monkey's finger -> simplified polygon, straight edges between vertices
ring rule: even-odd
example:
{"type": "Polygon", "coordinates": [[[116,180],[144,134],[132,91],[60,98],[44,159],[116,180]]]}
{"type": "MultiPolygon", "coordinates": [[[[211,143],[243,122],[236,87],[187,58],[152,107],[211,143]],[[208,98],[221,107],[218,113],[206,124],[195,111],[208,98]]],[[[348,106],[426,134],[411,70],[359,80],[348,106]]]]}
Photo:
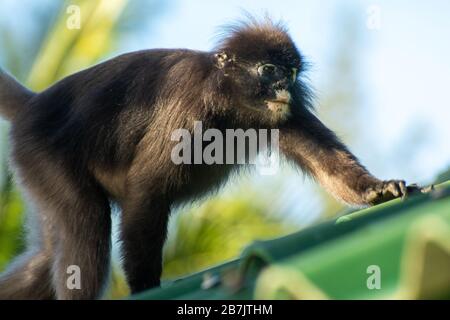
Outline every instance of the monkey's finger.
{"type": "Polygon", "coordinates": [[[365,198],[366,202],[372,205],[375,205],[379,203],[381,198],[382,198],[381,193],[378,192],[374,189],[370,189],[366,191],[366,193],[365,198]]]}
{"type": "Polygon", "coordinates": [[[400,189],[401,195],[402,200],[406,199],[409,193],[407,188],[406,185],[405,181],[400,181],[398,185],[400,189]]]}
{"type": "Polygon", "coordinates": [[[382,195],[385,200],[387,200],[399,196],[399,192],[396,187],[395,183],[391,182],[386,182],[388,183],[385,183],[382,191],[382,195]]]}
{"type": "Polygon", "coordinates": [[[386,183],[383,194],[387,199],[391,198],[403,197],[404,195],[402,188],[402,181],[391,180],[386,183]]]}
{"type": "Polygon", "coordinates": [[[434,184],[430,185],[426,187],[420,188],[420,192],[423,193],[428,193],[434,190],[434,185],[432,185],[434,184]]]}

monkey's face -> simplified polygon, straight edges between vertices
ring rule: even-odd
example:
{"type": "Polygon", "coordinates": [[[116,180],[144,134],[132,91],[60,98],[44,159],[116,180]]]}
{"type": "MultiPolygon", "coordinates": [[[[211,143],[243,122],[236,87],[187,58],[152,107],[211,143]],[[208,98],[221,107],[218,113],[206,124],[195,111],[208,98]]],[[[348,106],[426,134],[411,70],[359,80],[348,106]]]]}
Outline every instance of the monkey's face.
{"type": "Polygon", "coordinates": [[[298,68],[294,67],[271,63],[272,62],[261,62],[256,65],[256,73],[254,68],[250,69],[250,74],[253,76],[255,84],[254,88],[249,92],[256,103],[256,107],[262,108],[266,107],[271,114],[271,116],[281,120],[285,118],[289,115],[291,101],[292,99],[291,94],[292,88],[296,81],[298,68]]]}
{"type": "Polygon", "coordinates": [[[292,93],[297,81],[297,77],[299,66],[291,63],[284,63],[274,60],[259,60],[261,61],[244,62],[244,63],[236,61],[234,67],[228,71],[228,76],[233,80],[234,88],[233,92],[239,96],[240,107],[249,109],[251,112],[258,113],[265,117],[277,122],[285,120],[289,117],[292,103],[293,102],[292,93]]]}
{"type": "Polygon", "coordinates": [[[268,25],[263,28],[254,28],[248,27],[237,31],[226,41],[222,51],[216,54],[218,65],[231,83],[234,101],[239,101],[239,107],[261,115],[263,119],[268,119],[272,122],[279,122],[288,118],[292,107],[295,103],[294,98],[295,87],[299,85],[297,77],[302,68],[301,56],[291,39],[284,30],[272,25],[268,25]]]}

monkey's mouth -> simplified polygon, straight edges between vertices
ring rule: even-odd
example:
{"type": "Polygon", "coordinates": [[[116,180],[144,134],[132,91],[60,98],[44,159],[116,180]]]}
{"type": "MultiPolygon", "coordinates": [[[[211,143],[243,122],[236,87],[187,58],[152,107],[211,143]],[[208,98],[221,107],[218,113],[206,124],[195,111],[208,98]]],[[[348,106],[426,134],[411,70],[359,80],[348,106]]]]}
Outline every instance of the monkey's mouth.
{"type": "Polygon", "coordinates": [[[280,113],[287,113],[289,110],[289,105],[291,100],[291,96],[289,92],[286,90],[278,90],[280,91],[276,91],[276,95],[275,99],[266,100],[265,102],[269,110],[273,112],[280,113]]]}
{"type": "Polygon", "coordinates": [[[269,104],[276,104],[289,105],[289,102],[291,101],[287,100],[275,99],[273,100],[266,100],[265,102],[269,104]]]}
{"type": "Polygon", "coordinates": [[[279,90],[275,91],[275,98],[273,99],[268,99],[267,98],[266,103],[279,104],[284,104],[288,105],[290,103],[291,99],[291,94],[286,90],[279,90]]]}
{"type": "Polygon", "coordinates": [[[269,100],[271,101],[266,101],[267,108],[274,113],[281,114],[287,114],[289,111],[289,103],[285,101],[273,100],[269,100]]]}

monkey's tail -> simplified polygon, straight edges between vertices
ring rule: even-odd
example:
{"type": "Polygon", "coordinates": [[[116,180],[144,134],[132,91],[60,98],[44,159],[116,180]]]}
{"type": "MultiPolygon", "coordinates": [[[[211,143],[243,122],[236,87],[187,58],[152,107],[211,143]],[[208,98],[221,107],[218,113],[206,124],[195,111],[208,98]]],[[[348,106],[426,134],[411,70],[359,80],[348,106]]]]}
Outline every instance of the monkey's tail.
{"type": "Polygon", "coordinates": [[[7,269],[4,273],[0,274],[0,300],[38,300],[55,299],[55,294],[52,286],[51,271],[51,264],[50,255],[45,252],[32,252],[30,251],[23,254],[16,259],[7,269]]]}
{"type": "Polygon", "coordinates": [[[0,116],[7,120],[11,121],[25,108],[25,104],[36,94],[23,86],[16,80],[0,68],[0,116]]]}

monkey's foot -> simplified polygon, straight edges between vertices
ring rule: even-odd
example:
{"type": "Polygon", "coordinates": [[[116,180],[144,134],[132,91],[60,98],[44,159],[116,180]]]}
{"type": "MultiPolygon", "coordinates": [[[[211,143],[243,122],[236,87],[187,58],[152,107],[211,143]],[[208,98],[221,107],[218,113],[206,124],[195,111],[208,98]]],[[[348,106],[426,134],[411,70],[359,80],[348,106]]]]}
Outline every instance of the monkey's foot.
{"type": "Polygon", "coordinates": [[[374,205],[388,201],[400,197],[404,200],[408,195],[420,193],[426,193],[432,190],[433,186],[423,188],[417,185],[418,184],[413,184],[406,186],[405,181],[401,180],[389,180],[385,181],[381,181],[377,184],[368,188],[365,192],[364,196],[365,202],[371,205],[374,205]]]}

